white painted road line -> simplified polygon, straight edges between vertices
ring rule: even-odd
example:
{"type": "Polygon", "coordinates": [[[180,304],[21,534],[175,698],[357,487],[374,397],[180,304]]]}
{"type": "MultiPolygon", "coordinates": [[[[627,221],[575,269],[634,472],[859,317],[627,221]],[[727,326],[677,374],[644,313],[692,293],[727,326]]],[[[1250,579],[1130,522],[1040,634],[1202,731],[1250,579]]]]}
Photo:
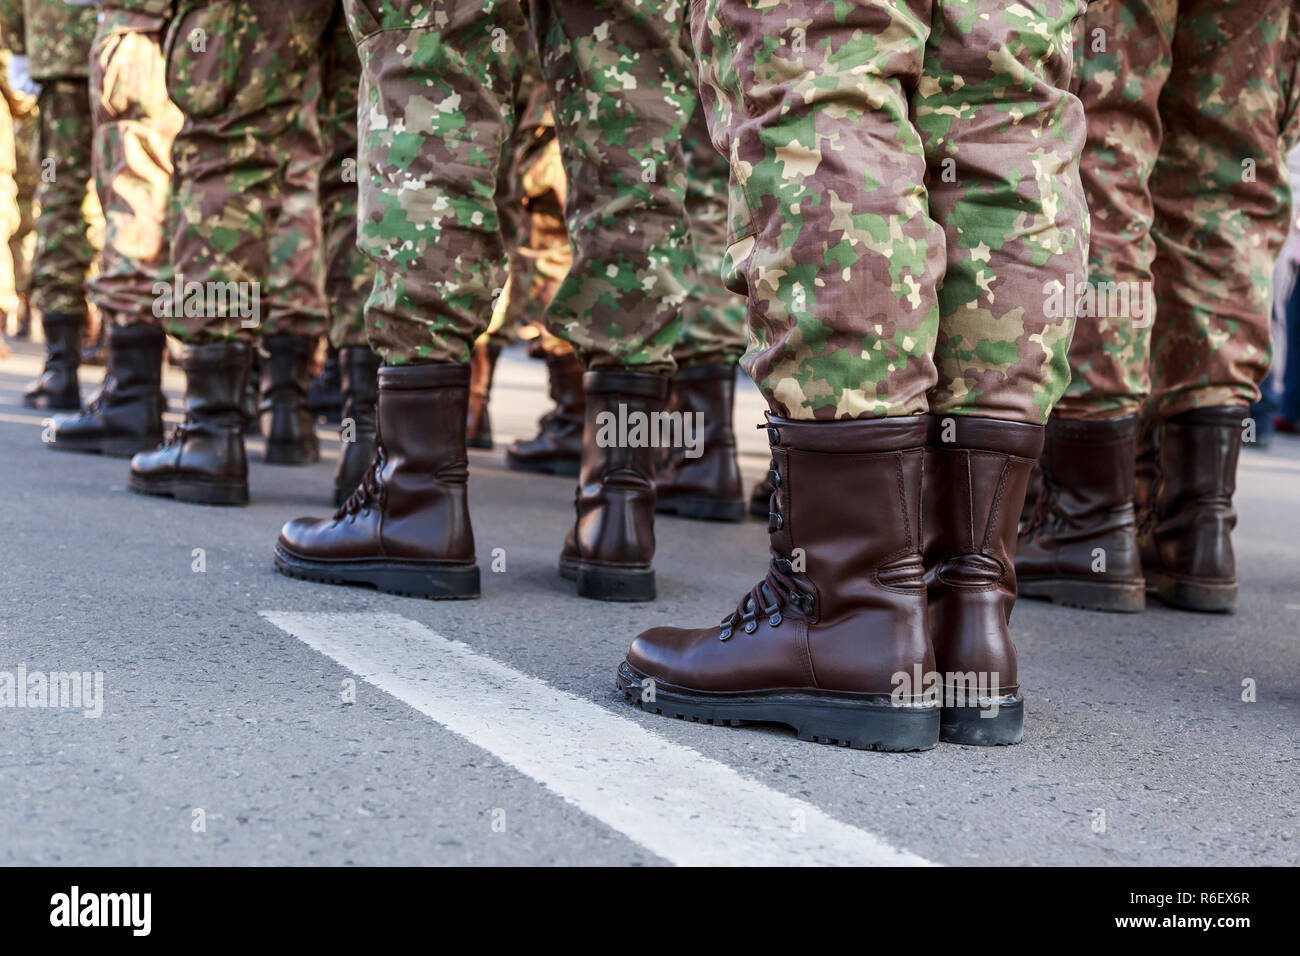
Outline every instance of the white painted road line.
{"type": "Polygon", "coordinates": [[[261,616],[364,679],[547,787],[567,801],[670,862],[679,865],[932,865],[930,861],[891,846],[872,834],[832,818],[813,805],[747,779],[732,768],[660,736],[585,699],[563,692],[397,614],[263,612],[261,616]]]}

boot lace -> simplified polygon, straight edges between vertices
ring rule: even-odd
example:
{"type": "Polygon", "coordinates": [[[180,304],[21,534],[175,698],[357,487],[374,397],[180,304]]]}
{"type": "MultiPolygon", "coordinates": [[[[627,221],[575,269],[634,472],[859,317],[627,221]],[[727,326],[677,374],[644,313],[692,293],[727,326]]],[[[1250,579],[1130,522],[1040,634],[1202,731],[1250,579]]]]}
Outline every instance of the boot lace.
{"type": "MultiPolygon", "coordinates": [[[[719,641],[729,640],[738,626],[748,635],[757,631],[759,614],[766,616],[769,626],[779,627],[783,620],[782,610],[788,606],[806,615],[813,612],[815,598],[797,579],[793,563],[790,558],[780,553],[773,546],[771,559],[766,575],[740,601],[735,610],[720,622],[719,641]]],[[[784,518],[777,508],[773,506],[769,518],[769,534],[774,533],[784,526],[784,518]]],[[[774,461],[770,465],[770,478],[775,489],[780,487],[781,477],[774,461]]],[[[779,497],[775,493],[772,497],[774,506],[779,497]]]]}
{"type": "Polygon", "coordinates": [[[386,462],[383,446],[378,444],[374,461],[364,474],[360,483],[334,515],[335,521],[347,518],[368,510],[372,507],[382,510],[386,500],[386,488],[380,476],[386,462]]]}

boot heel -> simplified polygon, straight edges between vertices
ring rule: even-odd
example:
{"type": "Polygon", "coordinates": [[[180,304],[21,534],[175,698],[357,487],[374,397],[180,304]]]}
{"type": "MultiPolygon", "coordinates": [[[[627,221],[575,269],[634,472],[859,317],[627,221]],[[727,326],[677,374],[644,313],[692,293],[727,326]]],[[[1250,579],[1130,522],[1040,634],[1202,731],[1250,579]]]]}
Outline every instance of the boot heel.
{"type": "Polygon", "coordinates": [[[1019,594],[1023,597],[1042,599],[1067,606],[1084,609],[1118,613],[1138,613],[1145,609],[1145,586],[1143,582],[1105,582],[1082,581],[1063,578],[1028,580],[1022,578],[1019,583],[1019,594]]]}
{"type": "Polygon", "coordinates": [[[581,597],[597,600],[619,602],[651,602],[656,598],[655,575],[653,569],[621,569],[579,564],[576,570],[577,594],[581,597]]]}
{"type": "Polygon", "coordinates": [[[940,739],[947,743],[972,746],[996,746],[1017,744],[1023,739],[1024,717],[1023,697],[1017,697],[999,699],[997,710],[976,706],[942,707],[940,714],[940,739]]]}
{"type": "Polygon", "coordinates": [[[1238,601],[1238,588],[1236,584],[1207,584],[1177,579],[1160,573],[1154,573],[1148,581],[1149,590],[1165,604],[1176,608],[1205,613],[1235,613],[1238,601]]]}
{"type": "Polygon", "coordinates": [[[894,752],[923,751],[933,749],[940,740],[940,713],[937,707],[910,707],[885,710],[805,705],[788,713],[783,721],[793,726],[799,739],[808,741],[835,744],[855,749],[894,752]]]}

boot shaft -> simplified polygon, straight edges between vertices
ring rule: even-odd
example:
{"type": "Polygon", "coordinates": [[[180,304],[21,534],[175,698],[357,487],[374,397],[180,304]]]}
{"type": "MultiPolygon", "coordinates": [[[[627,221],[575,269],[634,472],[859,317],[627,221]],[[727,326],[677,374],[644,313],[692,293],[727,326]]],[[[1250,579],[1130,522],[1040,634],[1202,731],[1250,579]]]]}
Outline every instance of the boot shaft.
{"type": "Polygon", "coordinates": [[[1046,493],[1054,497],[1058,510],[1064,518],[1091,524],[1108,512],[1132,510],[1136,490],[1134,463],[1139,420],[1135,414],[1105,421],[1084,421],[1065,419],[1054,416],[1049,420],[1041,462],[1041,471],[1046,493]]]}
{"type": "Polygon", "coordinates": [[[826,423],[788,421],[769,414],[767,430],[772,456],[773,509],[769,515],[770,542],[778,561],[790,566],[810,602],[799,609],[812,621],[826,623],[881,605],[882,591],[924,594],[921,529],[921,491],[926,420],[916,417],[826,423]]]}
{"type": "Polygon", "coordinates": [[[470,371],[466,364],[441,363],[424,365],[380,366],[378,377],[378,503],[382,516],[380,531],[384,553],[391,557],[418,557],[436,554],[449,561],[474,561],[474,547],[467,496],[468,463],[465,443],[470,371]]]}
{"type": "Polygon", "coordinates": [[[118,395],[144,396],[157,393],[161,402],[162,362],[165,347],[165,335],[160,328],[141,325],[122,327],[110,325],[107,332],[108,352],[108,374],[114,384],[114,393],[118,395]]]}
{"type": "Polygon", "coordinates": [[[342,415],[344,419],[351,418],[356,424],[357,429],[373,430],[376,422],[376,407],[378,400],[378,374],[382,361],[379,355],[366,346],[350,346],[339,349],[339,361],[343,404],[342,415]]]}
{"type": "Polygon", "coordinates": [[[211,422],[223,427],[241,429],[243,422],[241,405],[248,379],[251,356],[250,347],[233,341],[186,346],[181,363],[187,377],[185,404],[187,420],[193,422],[211,422]]]}
{"type": "Polygon", "coordinates": [[[637,494],[654,493],[653,476],[662,441],[667,431],[662,418],[667,398],[667,379],[657,375],[618,370],[614,371],[589,371],[584,375],[583,386],[586,406],[583,439],[584,452],[580,481],[583,486],[600,486],[608,491],[617,488],[637,494]]]}

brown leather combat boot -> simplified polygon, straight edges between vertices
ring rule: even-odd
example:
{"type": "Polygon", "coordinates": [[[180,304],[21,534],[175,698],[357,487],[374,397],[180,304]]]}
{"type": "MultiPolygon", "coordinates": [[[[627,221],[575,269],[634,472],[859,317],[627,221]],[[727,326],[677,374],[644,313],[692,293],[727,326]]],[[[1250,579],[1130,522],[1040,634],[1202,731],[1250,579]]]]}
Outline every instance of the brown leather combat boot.
{"type": "Polygon", "coordinates": [[[732,364],[694,366],[679,370],[671,381],[667,412],[681,416],[684,437],[691,437],[696,444],[690,448],[683,442],[665,449],[656,469],[657,511],[689,518],[734,522],[745,520],[746,503],[739,467],[733,421],[736,366],[732,364]]]}
{"type": "Polygon", "coordinates": [[[187,375],[185,422],[175,427],[166,445],[154,451],[137,453],[132,459],[128,487],[138,493],[170,497],[187,502],[214,505],[243,505],[248,503],[247,463],[242,431],[243,417],[240,406],[249,370],[251,349],[242,343],[222,342],[185,347],[181,364],[187,375]]]}
{"type": "Polygon", "coordinates": [[[375,459],[355,491],[331,519],[298,518],[285,524],[275,547],[275,567],[289,576],[332,584],[367,584],[389,593],[437,599],[476,598],[481,590],[467,498],[468,469],[465,434],[469,379],[469,366],[449,363],[380,367],[379,374],[377,445],[375,459]]]}
{"type": "Polygon", "coordinates": [[[937,673],[942,681],[941,740],[967,745],[998,745],[1019,743],[1023,735],[1024,707],[1018,684],[1017,655],[1008,627],[1017,592],[1015,553],[1021,509],[1031,471],[1044,446],[1044,430],[1041,426],[965,416],[932,416],[924,479],[925,566],[929,597],[929,622],[937,673]]]}
{"type": "Polygon", "coordinates": [[[374,458],[376,445],[376,407],[378,399],[378,373],[381,363],[379,355],[366,346],[344,346],[338,352],[342,413],[341,435],[343,439],[334,477],[334,507],[341,507],[359,484],[374,458]]]}
{"type": "Polygon", "coordinates": [[[53,440],[48,444],[52,449],[126,457],[155,448],[163,442],[162,416],[165,404],[161,383],[162,359],[166,336],[160,328],[140,325],[121,328],[106,322],[108,354],[106,375],[99,391],[80,414],[55,416],[53,424],[53,440]]]}
{"type": "Polygon", "coordinates": [[[477,449],[490,450],[494,447],[489,411],[489,404],[495,369],[501,350],[500,346],[494,343],[480,342],[475,344],[471,354],[470,365],[471,371],[466,442],[468,447],[477,449]]]}
{"type": "Polygon", "coordinates": [[[1139,612],[1145,607],[1145,584],[1138,550],[1135,506],[1135,446],[1138,424],[1136,415],[1105,421],[1081,421],[1052,417],[1047,425],[1045,449],[1039,464],[1041,487],[1039,504],[1020,534],[1015,562],[1020,594],[1080,608],[1118,612],[1139,612]]]}
{"type": "Polygon", "coordinates": [[[1148,591],[1170,606],[1201,612],[1230,613],[1236,610],[1238,593],[1231,533],[1237,522],[1233,499],[1244,421],[1250,413],[1245,406],[1223,406],[1192,410],[1153,424],[1151,453],[1146,463],[1145,502],[1140,524],[1140,544],[1148,591]]]}
{"type": "Polygon", "coordinates": [[[928,421],[923,417],[836,422],[796,422],[769,416],[768,435],[772,450],[773,508],[769,518],[771,561],[767,575],[719,625],[703,629],[653,628],[636,637],[617,675],[617,687],[631,700],[656,713],[712,723],[775,722],[792,726],[800,738],[882,751],[932,749],[939,739],[939,702],[930,685],[935,661],[927,630],[927,603],[920,528],[923,458],[928,421]]]}
{"type": "Polygon", "coordinates": [[[316,348],[315,337],[288,334],[276,334],[262,337],[262,361],[260,418],[262,435],[266,445],[264,460],[270,464],[299,465],[312,464],[320,460],[319,441],[315,433],[315,421],[308,404],[308,394],[311,384],[311,366],[316,348]]]}
{"type": "Polygon", "coordinates": [[[86,320],[85,315],[54,313],[42,315],[42,326],[45,339],[45,359],[42,374],[24,390],[23,404],[29,407],[53,410],[80,411],[81,405],[77,372],[81,359],[81,335],[86,320]]]}
{"type": "Polygon", "coordinates": [[[667,378],[657,375],[619,370],[587,372],[583,378],[586,404],[582,468],[575,496],[576,521],[567,534],[559,563],[560,575],[576,582],[578,596],[607,601],[649,601],[655,598],[654,555],[655,463],[660,451],[653,438],[659,430],[667,392],[667,378]]]}
{"type": "Polygon", "coordinates": [[[570,352],[546,357],[550,396],[556,406],[543,415],[539,423],[539,433],[534,439],[513,442],[506,451],[506,463],[510,469],[577,477],[581,469],[585,402],[583,390],[583,369],[576,355],[570,352]]]}

